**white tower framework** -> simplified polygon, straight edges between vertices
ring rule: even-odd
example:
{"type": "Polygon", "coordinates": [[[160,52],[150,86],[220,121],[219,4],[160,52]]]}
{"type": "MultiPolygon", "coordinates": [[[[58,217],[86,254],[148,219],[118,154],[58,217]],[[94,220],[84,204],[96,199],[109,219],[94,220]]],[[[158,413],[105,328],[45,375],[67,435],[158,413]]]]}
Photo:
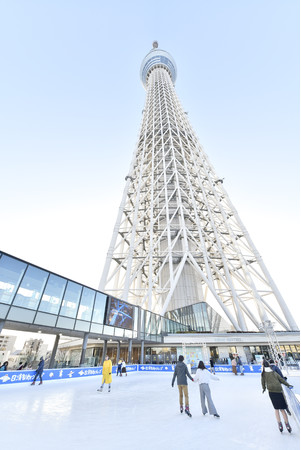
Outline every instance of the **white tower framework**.
{"type": "Polygon", "coordinates": [[[141,68],[141,78],[146,91],[146,101],[138,143],[126,181],[125,188],[99,288],[105,292],[163,315],[168,311],[201,302],[206,302],[224,317],[238,331],[259,330],[262,322],[272,320],[278,329],[298,330],[296,323],[224,189],[223,181],[215,172],[200,144],[177,97],[174,86],[177,72],[175,62],[169,53],[159,49],[156,41],[152,49],[143,60],[141,68]]]}

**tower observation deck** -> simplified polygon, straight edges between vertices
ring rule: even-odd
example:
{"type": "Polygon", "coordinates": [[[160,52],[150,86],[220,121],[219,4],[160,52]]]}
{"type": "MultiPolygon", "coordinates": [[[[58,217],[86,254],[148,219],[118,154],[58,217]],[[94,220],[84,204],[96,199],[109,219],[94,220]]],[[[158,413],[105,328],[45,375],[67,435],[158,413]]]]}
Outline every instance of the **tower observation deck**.
{"type": "Polygon", "coordinates": [[[272,320],[278,330],[298,330],[295,321],[224,188],[223,179],[217,175],[201,145],[175,92],[175,83],[177,75],[176,63],[169,53],[160,49],[155,41],[152,49],[143,60],[140,72],[141,80],[146,91],[146,99],[138,142],[129,171],[125,178],[126,183],[104,268],[99,289],[112,295],[162,315],[205,301],[226,320],[235,331],[258,331],[264,321],[272,320]]]}

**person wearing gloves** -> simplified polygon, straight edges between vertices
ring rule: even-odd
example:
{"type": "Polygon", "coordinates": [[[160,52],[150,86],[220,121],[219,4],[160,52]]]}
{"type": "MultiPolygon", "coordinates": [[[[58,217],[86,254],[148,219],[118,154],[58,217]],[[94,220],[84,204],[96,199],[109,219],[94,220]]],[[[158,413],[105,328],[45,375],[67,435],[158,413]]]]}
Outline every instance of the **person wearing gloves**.
{"type": "Polygon", "coordinates": [[[291,433],[292,429],[288,421],[288,418],[286,413],[287,405],[286,401],[284,397],[281,384],[283,384],[290,388],[294,386],[289,385],[278,373],[272,370],[268,361],[264,360],[263,365],[261,376],[261,381],[263,392],[264,393],[266,389],[268,389],[269,395],[275,411],[276,418],[280,432],[284,431],[283,430],[283,426],[280,417],[279,411],[281,411],[286,427],[289,433],[291,433]]]}
{"type": "Polygon", "coordinates": [[[209,414],[214,416],[218,418],[220,417],[218,413],[212,400],[211,393],[209,385],[210,380],[218,381],[219,380],[216,376],[211,374],[206,368],[203,361],[200,361],[194,379],[194,381],[199,383],[200,396],[203,415],[207,414],[209,408],[209,414]],[[208,409],[206,408],[205,398],[207,399],[208,409]]]}
{"type": "Polygon", "coordinates": [[[185,397],[185,413],[191,418],[191,414],[189,408],[189,400],[187,380],[187,375],[193,382],[194,380],[190,374],[186,365],[183,361],[184,361],[184,356],[180,354],[179,359],[176,365],[173,376],[172,381],[172,388],[174,385],[175,379],[177,376],[177,382],[179,393],[180,412],[183,413],[183,393],[185,397]]]}
{"type": "Polygon", "coordinates": [[[103,375],[102,380],[102,384],[98,391],[102,392],[104,384],[108,384],[108,392],[112,391],[111,390],[112,374],[112,361],[110,360],[108,355],[106,355],[105,360],[103,364],[103,368],[102,375],[103,375]]]}

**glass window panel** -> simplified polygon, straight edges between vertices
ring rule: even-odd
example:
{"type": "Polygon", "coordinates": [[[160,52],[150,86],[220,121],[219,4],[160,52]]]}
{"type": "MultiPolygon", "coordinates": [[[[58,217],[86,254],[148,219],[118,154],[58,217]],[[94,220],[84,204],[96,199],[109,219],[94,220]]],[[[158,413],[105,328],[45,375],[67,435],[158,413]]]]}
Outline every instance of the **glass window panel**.
{"type": "Polygon", "coordinates": [[[77,320],[78,319],[89,321],[91,320],[93,305],[95,295],[95,291],[89,288],[85,287],[84,287],[77,316],[77,320]]]}
{"type": "Polygon", "coordinates": [[[39,308],[39,311],[48,312],[54,314],[58,314],[65,287],[66,286],[67,280],[56,275],[51,274],[49,278],[44,292],[42,298],[39,308]]]}
{"type": "Polygon", "coordinates": [[[38,312],[35,318],[34,322],[35,324],[49,326],[54,327],[57,319],[57,316],[40,312],[38,312]]]}
{"type": "Polygon", "coordinates": [[[114,327],[106,326],[104,326],[103,331],[104,334],[109,335],[113,335],[114,333],[114,327]]]}
{"type": "Polygon", "coordinates": [[[7,317],[7,320],[17,321],[19,322],[32,323],[33,320],[36,313],[35,311],[28,309],[21,308],[15,307],[12,306],[7,317]]]}
{"type": "Polygon", "coordinates": [[[85,322],[83,321],[77,320],[75,326],[75,330],[83,331],[85,332],[89,332],[90,327],[90,323],[89,322],[85,322]]]}
{"type": "Polygon", "coordinates": [[[21,306],[25,308],[36,309],[39,303],[39,301],[49,273],[45,271],[38,268],[32,266],[28,266],[27,270],[19,288],[18,289],[16,296],[13,302],[14,306],[21,306]]]}
{"type": "Polygon", "coordinates": [[[76,316],[80,295],[82,290],[82,286],[74,282],[70,281],[68,281],[67,286],[59,315],[75,318],[76,316]]]}
{"type": "Polygon", "coordinates": [[[138,326],[138,307],[135,307],[134,318],[134,330],[136,330],[137,332],[138,326]]]}
{"type": "Polygon", "coordinates": [[[74,326],[75,320],[70,318],[64,317],[58,317],[58,318],[57,322],[56,327],[60,328],[64,328],[67,329],[72,330],[74,326]]]}
{"type": "Polygon", "coordinates": [[[26,264],[20,261],[5,255],[2,255],[0,262],[0,302],[7,304],[12,304],[11,303],[21,279],[27,266],[26,264]]]}
{"type": "Polygon", "coordinates": [[[99,292],[97,292],[94,306],[93,317],[92,321],[98,323],[103,324],[104,322],[104,316],[107,298],[108,297],[104,294],[99,292]]]}
{"type": "Polygon", "coordinates": [[[96,324],[92,323],[90,329],[91,332],[96,333],[102,334],[103,330],[103,325],[96,324]]]}
{"type": "Polygon", "coordinates": [[[122,337],[124,336],[124,329],[119,328],[115,328],[115,336],[122,337]]]}

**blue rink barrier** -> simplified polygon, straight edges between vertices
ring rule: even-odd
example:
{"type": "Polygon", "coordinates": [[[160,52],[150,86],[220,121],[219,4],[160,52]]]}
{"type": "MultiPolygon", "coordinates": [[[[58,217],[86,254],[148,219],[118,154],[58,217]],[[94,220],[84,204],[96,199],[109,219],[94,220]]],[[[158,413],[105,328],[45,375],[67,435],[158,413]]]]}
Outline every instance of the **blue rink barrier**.
{"type": "MultiPolygon", "coordinates": [[[[173,372],[175,367],[175,365],[153,364],[146,364],[144,365],[139,365],[138,367],[138,371],[149,372],[173,372]]],[[[243,365],[243,373],[261,373],[261,365],[243,365]]],[[[230,365],[215,365],[215,372],[224,373],[232,373],[232,366],[230,365]]],[[[240,371],[237,366],[237,372],[239,375],[240,371]]],[[[209,369],[211,367],[208,365],[205,366],[209,369]]]]}
{"type": "MultiPolygon", "coordinates": [[[[48,381],[64,379],[85,378],[89,376],[93,376],[102,375],[102,367],[81,367],[79,368],[46,369],[43,372],[43,381],[48,381]]],[[[5,385],[21,383],[28,383],[33,381],[36,372],[33,370],[25,370],[21,371],[10,371],[0,372],[0,385],[5,385]]],[[[126,366],[127,373],[134,372],[173,372],[176,365],[152,364],[142,364],[138,365],[130,365],[126,366]]],[[[244,373],[261,373],[261,365],[244,365],[244,373]]],[[[215,373],[232,373],[232,366],[228,365],[215,365],[215,373]]],[[[112,366],[112,374],[116,374],[117,370],[117,366],[112,366]]],[[[39,383],[39,376],[37,380],[39,383]]],[[[209,368],[209,365],[205,367],[209,368]]]]}
{"type": "MultiPolygon", "coordinates": [[[[102,367],[82,367],[78,368],[49,369],[43,370],[43,382],[48,381],[64,379],[83,378],[90,376],[102,375],[102,367]]],[[[20,383],[25,383],[32,382],[35,376],[36,371],[32,370],[24,370],[22,371],[10,371],[0,372],[0,385],[4,385],[20,383]]],[[[137,372],[137,365],[128,365],[126,368],[127,372],[137,372]]],[[[116,374],[117,370],[117,366],[112,366],[112,374],[116,374]]],[[[39,375],[36,381],[39,382],[39,375]]]]}

